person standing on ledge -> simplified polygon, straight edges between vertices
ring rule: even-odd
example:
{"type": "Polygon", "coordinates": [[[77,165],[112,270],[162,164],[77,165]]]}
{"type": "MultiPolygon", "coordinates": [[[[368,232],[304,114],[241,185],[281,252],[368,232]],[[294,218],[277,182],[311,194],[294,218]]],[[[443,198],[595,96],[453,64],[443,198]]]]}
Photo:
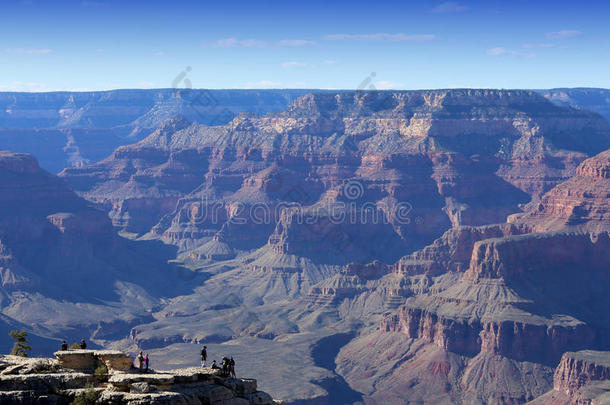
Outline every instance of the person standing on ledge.
{"type": "Polygon", "coordinates": [[[232,356],[229,361],[229,369],[230,373],[233,378],[236,378],[235,369],[235,362],[232,356]]]}
{"type": "Polygon", "coordinates": [[[64,340],[61,345],[61,351],[67,351],[68,349],[68,345],[66,341],[64,340]]]}
{"type": "Polygon", "coordinates": [[[143,353],[144,352],[140,351],[137,357],[139,369],[141,373],[142,369],[143,371],[143,367],[144,359],[143,353]]]}
{"type": "Polygon", "coordinates": [[[83,351],[84,350],[88,347],[87,346],[85,339],[82,339],[80,343],[80,347],[83,351]]]}
{"type": "Polygon", "coordinates": [[[145,371],[146,372],[148,372],[149,366],[149,356],[147,353],[144,357],[145,371]]]}
{"type": "Polygon", "coordinates": [[[206,366],[207,356],[207,346],[203,346],[202,350],[201,351],[201,367],[205,367],[206,366]]]}

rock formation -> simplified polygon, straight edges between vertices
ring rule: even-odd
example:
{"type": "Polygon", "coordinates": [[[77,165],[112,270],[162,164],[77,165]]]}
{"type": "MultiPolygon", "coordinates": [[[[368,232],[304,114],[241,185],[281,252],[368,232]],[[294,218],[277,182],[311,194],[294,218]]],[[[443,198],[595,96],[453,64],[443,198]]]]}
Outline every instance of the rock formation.
{"type": "Polygon", "coordinates": [[[306,93],[306,90],[212,90],[179,88],[185,83],[178,83],[176,89],[132,90],[121,90],[86,92],[18,93],[0,92],[0,149],[6,149],[35,155],[45,169],[56,173],[67,167],[80,167],[100,160],[107,156],[117,147],[135,142],[148,135],[164,121],[176,115],[184,115],[191,121],[209,125],[223,125],[242,112],[261,114],[285,109],[293,99],[306,93]]]}
{"type": "MultiPolygon", "coordinates": [[[[2,313],[16,329],[26,325],[39,325],[29,330],[35,335],[48,336],[50,331],[63,338],[71,336],[79,340],[83,331],[100,329],[115,322],[128,324],[136,319],[149,317],[149,310],[157,304],[159,297],[177,293],[182,288],[191,288],[178,281],[177,268],[166,263],[173,257],[171,251],[154,243],[135,243],[118,236],[106,214],[95,208],[68,188],[64,181],[40,169],[36,160],[32,156],[2,151],[0,157],[0,266],[2,313]],[[172,280],[172,287],[156,285],[163,280],[172,280]],[[119,309],[115,305],[120,302],[125,302],[119,309]]],[[[0,341],[7,343],[9,338],[4,332],[0,341]]],[[[99,330],[99,337],[105,333],[99,330]]]]}
{"type": "Polygon", "coordinates": [[[331,258],[340,263],[381,259],[390,264],[406,252],[425,246],[453,226],[497,223],[574,173],[575,167],[589,154],[610,147],[610,126],[596,114],[556,107],[532,91],[452,90],[448,91],[324,93],[302,96],[286,111],[258,117],[240,115],[224,126],[208,127],[174,117],[141,142],[117,149],[111,157],[89,167],[66,170],[60,175],[83,196],[108,210],[114,223],[128,231],[159,238],[177,246],[195,261],[232,258],[243,252],[268,245],[277,251],[329,264],[331,258]],[[326,226],[328,212],[344,211],[355,219],[349,224],[326,226]],[[309,243],[314,235],[322,238],[331,234],[334,243],[309,243]],[[385,249],[361,247],[370,239],[383,243],[385,249]],[[316,217],[307,223],[295,222],[294,215],[316,217]],[[280,214],[286,204],[297,205],[300,209],[280,214]],[[252,221],[257,212],[265,219],[252,221]]]}
{"type": "MultiPolygon", "coordinates": [[[[415,360],[401,365],[402,376],[391,373],[401,381],[392,385],[400,391],[405,384],[415,389],[408,396],[414,400],[420,395],[417,388],[423,379],[421,371],[413,375],[415,364],[435,364],[424,354],[431,350],[458,356],[454,366],[464,371],[461,379],[447,375],[444,380],[453,401],[497,401],[501,403],[521,403],[531,400],[536,404],[557,403],[604,403],[605,388],[604,359],[608,352],[590,352],[564,353],[571,350],[594,349],[608,350],[607,299],[610,238],[605,208],[609,186],[606,181],[607,151],[582,162],[574,176],[549,191],[527,213],[511,216],[510,223],[453,229],[429,246],[398,261],[394,268],[406,276],[421,273],[438,276],[424,292],[407,298],[404,305],[382,319],[377,337],[383,351],[383,333],[404,334],[410,343],[401,355],[415,360]],[[452,285],[440,282],[435,287],[433,283],[452,273],[459,275],[459,281],[452,285]],[[557,366],[553,391],[543,395],[545,387],[550,387],[549,369],[557,366]],[[591,380],[602,380],[599,384],[577,391],[591,380]],[[503,381],[495,381],[495,373],[502,373],[503,381]],[[523,380],[526,369],[531,381],[523,380]],[[540,364],[533,370],[530,364],[540,364]]],[[[349,363],[346,353],[343,367],[349,381],[357,381],[367,372],[349,363]]],[[[359,338],[346,347],[347,352],[358,351],[366,338],[359,338]]],[[[387,397],[388,392],[376,391],[379,399],[387,397]]],[[[384,377],[384,384],[393,377],[384,377]]]]}
{"type": "MultiPolygon", "coordinates": [[[[586,357],[571,364],[565,352],[609,351],[609,300],[608,157],[610,126],[601,116],[576,108],[558,107],[534,91],[456,90],[393,92],[322,92],[297,98],[287,110],[263,115],[239,114],[224,125],[202,125],[186,117],[172,116],[138,143],[119,147],[103,161],[63,171],[60,176],[83,200],[68,190],[56,209],[40,211],[45,230],[24,234],[56,235],[63,243],[47,242],[77,259],[67,270],[89,266],[94,274],[105,274],[95,298],[112,291],[114,301],[98,305],[85,300],[90,315],[78,332],[125,350],[151,349],[156,355],[192,353],[194,343],[259,353],[266,359],[245,365],[274,392],[293,400],[405,402],[518,404],[551,398],[599,398],[606,376],[586,357]],[[160,247],[162,241],[184,267],[172,278],[146,258],[147,246],[160,247]],[[92,265],[91,252],[105,256],[104,267],[92,265]],[[127,247],[132,258],[129,266],[119,267],[127,247]],[[260,365],[278,363],[286,365],[286,371],[260,365]],[[173,292],[177,280],[191,288],[173,292]],[[133,240],[118,237],[111,223],[133,240]],[[128,306],[127,315],[111,310],[128,306]],[[573,381],[601,380],[581,386],[573,381]],[[62,208],[69,199],[77,208],[62,208]],[[91,206],[107,211],[109,220],[91,206]]],[[[15,239],[0,237],[0,264],[12,270],[2,274],[15,293],[26,291],[26,298],[11,296],[3,312],[27,324],[41,323],[57,338],[73,318],[40,322],[49,312],[27,295],[42,266],[34,266],[15,239]]],[[[22,219],[5,229],[24,229],[31,224],[22,219]]],[[[40,170],[23,165],[12,177],[40,170]]],[[[25,189],[48,190],[35,184],[25,189]]],[[[23,212],[33,212],[28,201],[23,212]]],[[[170,377],[160,376],[162,386],[170,377]]]]}
{"type": "Polygon", "coordinates": [[[559,405],[584,404],[598,405],[610,403],[610,352],[589,351],[569,352],[565,353],[555,371],[553,379],[553,390],[528,403],[528,405],[538,405],[555,404],[559,405]]]}
{"type": "Polygon", "coordinates": [[[610,202],[608,191],[610,187],[610,151],[606,151],[586,160],[579,165],[574,176],[546,193],[534,210],[523,215],[516,216],[510,220],[530,224],[534,230],[544,231],[566,227],[578,229],[586,229],[597,232],[607,230],[610,226],[610,202]]]}
{"type": "Polygon", "coordinates": [[[96,403],[109,404],[165,404],[169,405],[198,404],[265,405],[280,404],[283,402],[273,400],[269,394],[257,390],[257,381],[252,379],[232,378],[221,375],[220,370],[213,370],[208,367],[197,367],[167,371],[155,371],[151,369],[146,372],[141,371],[133,366],[133,359],[121,352],[104,350],[98,351],[79,350],[56,352],[57,360],[46,358],[23,358],[15,356],[1,356],[0,361],[0,403],[25,404],[68,404],[78,396],[87,395],[96,399],[96,403]]]}

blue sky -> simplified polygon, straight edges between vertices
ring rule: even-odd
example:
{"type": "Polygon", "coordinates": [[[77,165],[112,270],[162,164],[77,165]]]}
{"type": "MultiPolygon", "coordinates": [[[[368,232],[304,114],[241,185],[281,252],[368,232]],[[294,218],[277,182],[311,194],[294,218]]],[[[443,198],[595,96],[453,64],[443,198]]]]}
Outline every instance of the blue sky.
{"type": "Polygon", "coordinates": [[[463,87],[521,88],[579,87],[610,87],[610,4],[602,1],[417,1],[384,2],[360,1],[212,1],[73,0],[68,1],[27,0],[1,0],[0,9],[0,91],[101,90],[119,88],[163,88],[189,85],[199,88],[323,88],[352,89],[362,87],[409,89],[463,87]]]}

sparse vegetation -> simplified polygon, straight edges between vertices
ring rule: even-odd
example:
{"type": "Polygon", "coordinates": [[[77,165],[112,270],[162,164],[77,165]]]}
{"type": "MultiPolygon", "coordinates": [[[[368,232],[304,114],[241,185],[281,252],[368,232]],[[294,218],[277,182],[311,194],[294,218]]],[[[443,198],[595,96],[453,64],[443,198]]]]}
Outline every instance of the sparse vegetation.
{"type": "Polygon", "coordinates": [[[108,370],[107,366],[103,363],[100,363],[98,367],[95,369],[94,374],[94,375],[99,376],[104,376],[108,374],[108,370]]]}
{"type": "Polygon", "coordinates": [[[75,398],[69,405],[94,405],[98,398],[98,394],[92,386],[89,386],[85,391],[78,394],[75,398]]]}
{"type": "Polygon", "coordinates": [[[79,350],[81,348],[80,343],[73,343],[69,346],[69,350],[79,350]]]}
{"type": "Polygon", "coordinates": [[[10,354],[24,357],[28,357],[28,352],[32,350],[27,339],[27,332],[24,330],[12,330],[8,333],[10,337],[15,340],[12,350],[10,354]]]}

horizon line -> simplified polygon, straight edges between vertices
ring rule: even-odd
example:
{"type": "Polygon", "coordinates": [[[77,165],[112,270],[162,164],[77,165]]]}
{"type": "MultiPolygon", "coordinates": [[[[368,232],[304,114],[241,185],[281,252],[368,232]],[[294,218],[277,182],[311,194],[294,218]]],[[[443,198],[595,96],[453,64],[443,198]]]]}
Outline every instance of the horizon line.
{"type": "Polygon", "coordinates": [[[511,91],[539,91],[562,90],[610,90],[610,87],[599,87],[577,86],[573,87],[559,86],[560,87],[536,88],[505,88],[483,87],[455,87],[433,88],[393,89],[365,89],[301,88],[282,87],[272,88],[174,88],[170,87],[148,88],[139,88],[133,87],[92,90],[50,90],[46,91],[8,90],[1,90],[0,94],[40,94],[63,93],[98,93],[124,91],[228,91],[310,91],[314,92],[318,91],[323,92],[388,92],[431,91],[454,90],[488,90],[511,91]]]}

